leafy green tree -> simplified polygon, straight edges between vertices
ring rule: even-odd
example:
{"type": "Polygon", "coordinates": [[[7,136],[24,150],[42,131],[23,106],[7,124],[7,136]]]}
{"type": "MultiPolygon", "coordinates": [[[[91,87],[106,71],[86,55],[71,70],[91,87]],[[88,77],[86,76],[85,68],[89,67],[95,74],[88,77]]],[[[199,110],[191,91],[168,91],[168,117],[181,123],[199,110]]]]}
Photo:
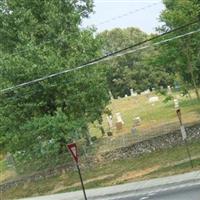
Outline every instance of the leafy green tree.
{"type": "MultiPolygon", "coordinates": [[[[140,63],[142,57],[140,52],[135,53],[127,55],[116,58],[114,58],[107,64],[109,65],[108,70],[107,76],[109,87],[114,97],[121,96],[123,96],[130,93],[129,89],[132,88],[136,90],[139,90],[137,82],[138,81],[133,78],[136,78],[139,72],[138,67],[140,63]]],[[[129,28],[123,29],[117,28],[110,31],[105,31],[99,34],[98,36],[101,40],[103,44],[103,52],[106,54],[113,52],[131,45],[141,41],[147,38],[147,34],[144,33],[138,29],[134,28],[129,28]]]]}
{"type": "MultiPolygon", "coordinates": [[[[200,99],[200,96],[198,88],[200,83],[200,72],[199,74],[200,67],[199,62],[199,58],[200,34],[194,34],[193,35],[182,38],[164,45],[160,49],[160,55],[166,63],[174,67],[176,72],[179,76],[184,84],[184,88],[188,88],[194,87],[197,98],[200,99]]],[[[178,27],[189,22],[193,21],[199,17],[200,10],[200,6],[199,1],[195,0],[164,0],[164,5],[165,3],[166,9],[161,13],[160,20],[165,24],[157,29],[161,31],[161,32],[178,27]]],[[[195,25],[185,28],[185,30],[178,31],[169,37],[199,29],[199,24],[195,24],[195,25]]]]}
{"type": "MultiPolygon", "coordinates": [[[[134,91],[141,92],[147,89],[156,88],[160,86],[166,87],[173,82],[173,75],[166,69],[157,61],[153,58],[158,55],[158,50],[154,48],[147,48],[149,49],[134,52],[117,58],[113,58],[108,65],[108,71],[107,76],[109,87],[111,91],[115,97],[120,96],[122,97],[126,94],[130,94],[131,87],[134,91]]],[[[135,28],[132,27],[124,29],[117,28],[110,31],[105,31],[97,36],[102,40],[103,46],[103,50],[106,54],[132,45],[142,41],[150,37],[145,33],[135,28]]]]}
{"type": "MultiPolygon", "coordinates": [[[[64,151],[64,144],[75,139],[85,137],[89,142],[89,135],[87,129],[88,123],[101,119],[101,115],[109,100],[109,96],[107,86],[104,67],[96,66],[83,69],[52,78],[27,86],[3,93],[0,97],[0,121],[1,145],[14,154],[18,158],[27,160],[27,158],[32,159],[57,155],[64,151]]],[[[67,69],[70,69],[88,61],[95,57],[101,55],[100,46],[100,41],[94,38],[93,29],[80,30],[80,25],[83,19],[89,15],[93,8],[93,2],[90,0],[64,0],[44,1],[36,0],[32,1],[22,0],[5,0],[0,2],[0,73],[1,89],[32,80],[67,69]]]]}

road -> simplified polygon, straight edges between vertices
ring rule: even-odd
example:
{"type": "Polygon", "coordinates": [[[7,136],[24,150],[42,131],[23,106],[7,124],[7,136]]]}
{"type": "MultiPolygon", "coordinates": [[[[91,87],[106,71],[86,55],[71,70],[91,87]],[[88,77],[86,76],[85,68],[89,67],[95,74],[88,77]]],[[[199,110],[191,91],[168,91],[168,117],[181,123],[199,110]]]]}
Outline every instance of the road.
{"type": "MultiPolygon", "coordinates": [[[[188,173],[172,176],[154,179],[134,182],[132,183],[128,183],[114,186],[92,189],[86,189],[86,193],[88,197],[88,200],[200,200],[200,171],[196,171],[188,173]]],[[[77,191],[75,192],[71,192],[51,195],[45,196],[35,197],[23,199],[24,200],[84,200],[82,191],[77,191]]]]}
{"type": "MultiPolygon", "coordinates": [[[[186,184],[184,187],[180,188],[175,187],[170,189],[171,188],[167,189],[167,188],[156,192],[152,191],[145,194],[137,195],[136,197],[133,193],[133,195],[129,195],[129,197],[115,198],[115,200],[200,200],[200,184],[196,185],[194,185],[196,184],[188,186],[186,184]]],[[[114,200],[113,198],[110,200],[114,200]]]]}

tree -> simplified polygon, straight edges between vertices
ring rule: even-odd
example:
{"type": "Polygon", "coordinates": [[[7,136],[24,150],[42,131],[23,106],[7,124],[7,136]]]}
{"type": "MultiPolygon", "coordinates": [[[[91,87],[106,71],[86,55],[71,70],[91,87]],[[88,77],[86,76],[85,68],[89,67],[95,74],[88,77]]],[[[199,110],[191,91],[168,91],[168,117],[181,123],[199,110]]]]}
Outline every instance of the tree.
{"type": "MultiPolygon", "coordinates": [[[[161,48],[161,54],[167,55],[167,59],[171,66],[175,67],[176,71],[180,76],[186,87],[189,88],[192,86],[195,90],[196,95],[199,100],[200,96],[198,88],[200,83],[200,76],[199,72],[200,68],[199,61],[199,44],[200,38],[199,34],[193,34],[192,36],[188,36],[175,41],[169,43],[161,48]]],[[[160,20],[165,24],[157,29],[162,32],[171,29],[175,28],[188,23],[198,18],[200,10],[200,3],[196,0],[164,0],[164,5],[165,3],[166,9],[161,13],[160,20]]],[[[182,34],[185,32],[189,32],[195,30],[200,27],[198,23],[194,25],[184,29],[186,30],[178,31],[170,36],[172,37],[175,35],[182,34]]]]}
{"type": "MultiPolygon", "coordinates": [[[[89,141],[89,136],[87,130],[88,123],[101,119],[101,115],[109,100],[109,96],[105,76],[105,72],[104,67],[96,66],[76,71],[52,78],[24,87],[20,88],[1,94],[0,102],[1,122],[0,129],[1,137],[0,139],[1,143],[7,150],[12,152],[16,157],[26,161],[30,159],[37,159],[54,155],[64,152],[64,144],[75,139],[84,137],[89,141]]],[[[38,0],[31,1],[21,0],[5,0],[0,2],[0,71],[1,89],[61,71],[66,69],[70,69],[88,61],[100,55],[100,41],[94,38],[92,29],[81,30],[79,26],[83,18],[87,17],[92,10],[93,4],[91,0],[79,0],[75,1],[67,0],[42,1],[38,0]]]]}
{"type": "MultiPolygon", "coordinates": [[[[157,56],[158,52],[156,48],[148,48],[147,50],[143,50],[134,52],[117,58],[113,58],[108,64],[108,69],[107,78],[110,90],[115,97],[121,96],[122,97],[126,94],[130,94],[131,87],[134,91],[141,92],[150,88],[159,88],[159,86],[167,87],[172,81],[172,77],[169,72],[169,71],[162,67],[159,62],[155,62],[154,56],[157,56]]],[[[103,52],[108,53],[127,47],[142,41],[150,37],[145,33],[136,28],[130,27],[131,28],[121,29],[117,28],[110,31],[104,31],[97,36],[102,40],[103,46],[103,52]]]]}
{"type": "MultiPolygon", "coordinates": [[[[125,95],[130,93],[130,87],[136,90],[140,89],[138,87],[137,80],[133,79],[138,75],[139,71],[136,69],[137,67],[140,63],[142,57],[141,53],[137,53],[129,55],[118,57],[120,58],[113,58],[110,62],[109,60],[108,67],[107,79],[108,81],[109,87],[114,97],[121,96],[121,97],[125,95]]],[[[147,38],[147,34],[144,33],[138,29],[134,28],[130,28],[124,29],[117,28],[110,31],[105,31],[99,34],[98,37],[102,40],[103,46],[103,52],[106,54],[113,52],[131,45],[143,40],[147,38]]]]}

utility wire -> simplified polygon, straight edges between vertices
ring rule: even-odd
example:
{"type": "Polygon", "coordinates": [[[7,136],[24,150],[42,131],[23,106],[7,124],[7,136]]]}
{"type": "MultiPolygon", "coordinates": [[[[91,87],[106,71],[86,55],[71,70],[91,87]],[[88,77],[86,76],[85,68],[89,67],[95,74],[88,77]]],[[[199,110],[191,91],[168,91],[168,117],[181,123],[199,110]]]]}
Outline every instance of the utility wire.
{"type": "Polygon", "coordinates": [[[195,33],[200,32],[200,29],[181,35],[171,38],[158,42],[154,43],[150,45],[141,47],[136,49],[134,49],[132,48],[140,46],[146,43],[157,39],[161,37],[169,34],[176,31],[181,30],[186,27],[190,26],[200,21],[198,20],[196,20],[192,22],[184,25],[172,30],[159,35],[146,40],[140,42],[130,46],[111,53],[109,54],[90,61],[90,62],[84,64],[74,68],[68,69],[52,74],[36,79],[26,82],[10,87],[0,90],[1,93],[4,92],[22,87],[36,83],[47,79],[51,78],[67,73],[74,71],[76,71],[89,66],[99,63],[103,61],[108,60],[112,57],[115,57],[120,56],[140,50],[145,49],[153,45],[154,46],[161,44],[180,38],[190,35],[194,34],[195,33]]]}
{"type": "Polygon", "coordinates": [[[149,5],[145,6],[141,8],[136,9],[132,11],[130,11],[121,15],[113,17],[113,18],[103,21],[94,25],[99,26],[106,24],[110,22],[115,21],[124,17],[127,17],[128,16],[144,10],[155,6],[161,3],[162,2],[155,2],[157,3],[153,3],[149,5]]]}
{"type": "Polygon", "coordinates": [[[200,29],[197,29],[197,30],[186,33],[181,35],[175,36],[175,37],[160,41],[161,42],[158,42],[148,45],[135,49],[127,51],[123,53],[117,55],[114,57],[119,57],[125,55],[141,50],[143,50],[152,46],[157,46],[161,44],[164,44],[171,41],[185,37],[196,33],[200,32],[200,29]]]}

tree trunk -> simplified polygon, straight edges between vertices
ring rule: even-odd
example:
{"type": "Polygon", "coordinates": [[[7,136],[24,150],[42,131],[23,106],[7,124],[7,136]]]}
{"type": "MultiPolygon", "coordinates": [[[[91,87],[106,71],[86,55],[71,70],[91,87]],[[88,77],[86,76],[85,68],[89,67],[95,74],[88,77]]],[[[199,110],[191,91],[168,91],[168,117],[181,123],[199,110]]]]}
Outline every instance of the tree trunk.
{"type": "Polygon", "coordinates": [[[195,92],[198,100],[200,100],[200,96],[196,82],[193,71],[194,70],[190,71],[191,76],[194,88],[195,88],[195,92]]]}
{"type": "Polygon", "coordinates": [[[195,90],[196,95],[198,100],[200,100],[200,96],[197,85],[196,80],[194,74],[193,67],[191,61],[191,59],[189,49],[187,44],[186,53],[186,54],[188,66],[192,81],[193,86],[195,90]]]}
{"type": "Polygon", "coordinates": [[[87,125],[86,127],[85,125],[82,129],[86,142],[88,146],[92,144],[91,139],[87,125]]]}
{"type": "Polygon", "coordinates": [[[192,95],[191,97],[190,91],[188,91],[188,95],[190,100],[192,100],[192,95]]]}
{"type": "Polygon", "coordinates": [[[102,137],[106,136],[105,135],[105,131],[102,124],[102,120],[98,120],[99,126],[100,132],[101,130],[102,137]]]}

